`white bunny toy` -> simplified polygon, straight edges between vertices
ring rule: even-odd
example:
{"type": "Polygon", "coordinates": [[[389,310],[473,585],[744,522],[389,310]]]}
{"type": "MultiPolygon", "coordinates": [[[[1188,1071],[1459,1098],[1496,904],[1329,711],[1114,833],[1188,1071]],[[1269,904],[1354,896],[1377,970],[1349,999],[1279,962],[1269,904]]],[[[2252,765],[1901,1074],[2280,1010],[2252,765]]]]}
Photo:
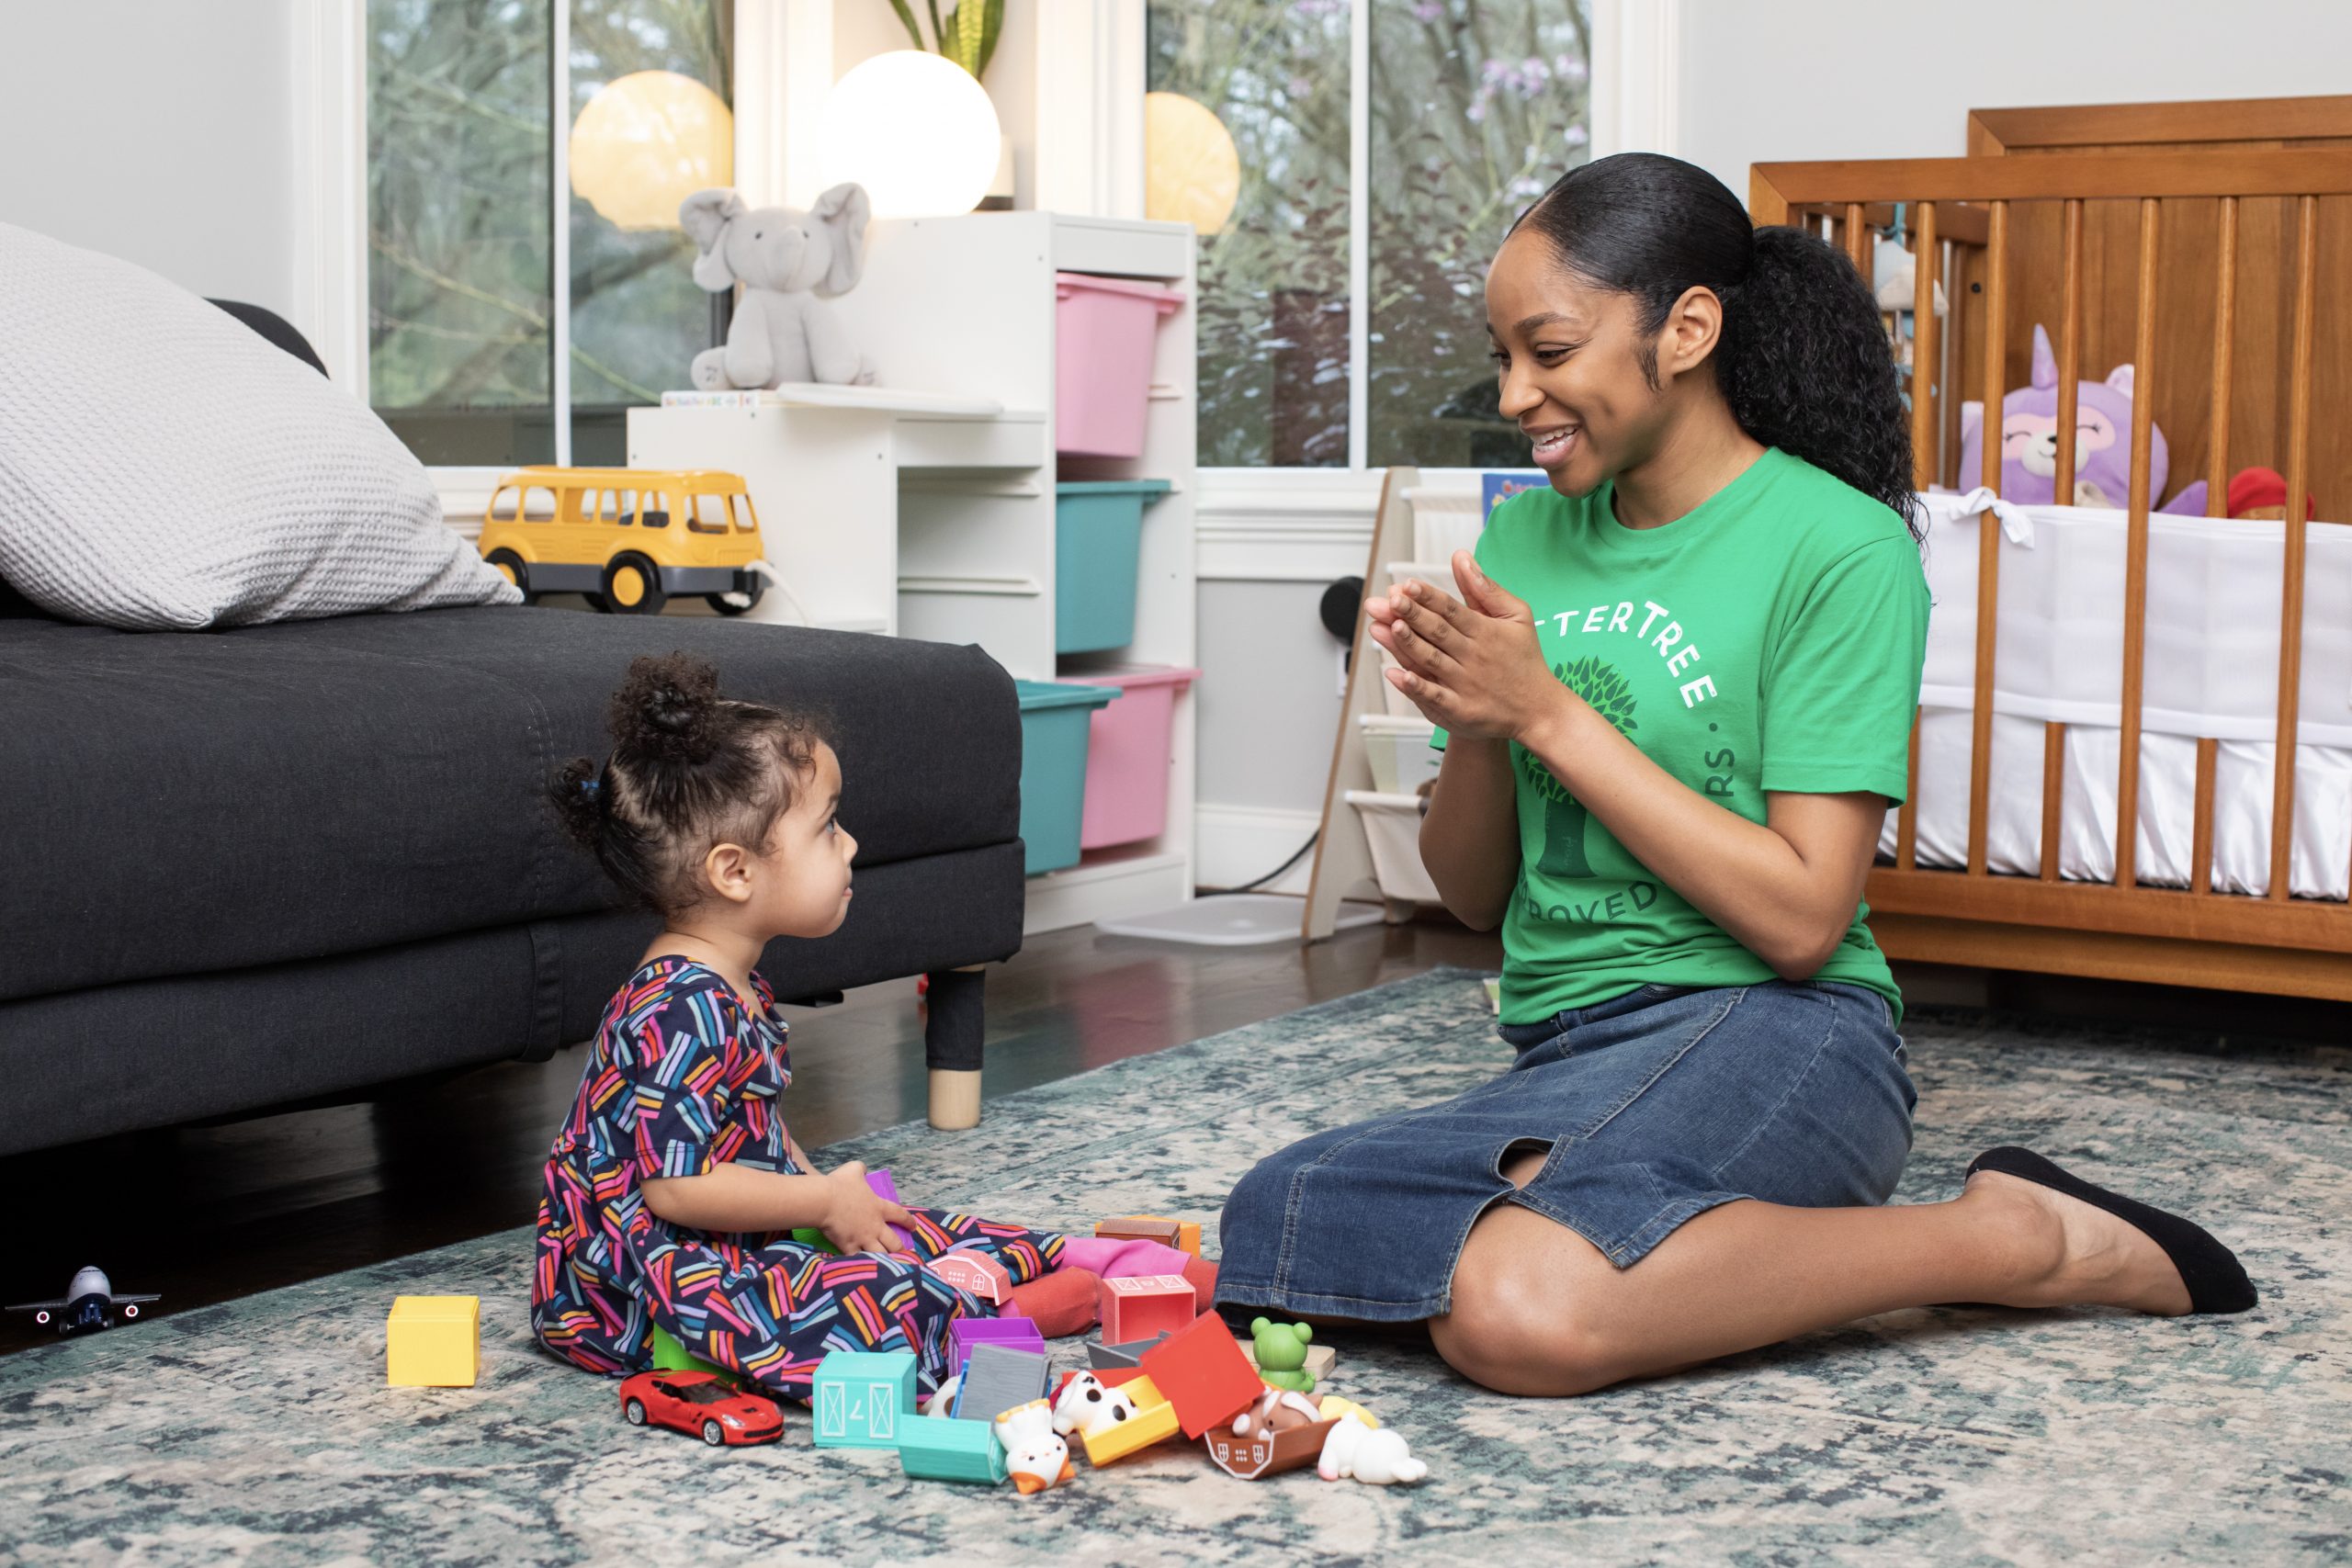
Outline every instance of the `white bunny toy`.
{"type": "Polygon", "coordinates": [[[1041,1398],[1006,1411],[994,1417],[994,1431],[1007,1456],[1007,1468],[1019,1490],[1024,1496],[1072,1480],[1075,1473],[1065,1440],[1055,1433],[1053,1407],[1041,1398]]]}
{"type": "Polygon", "coordinates": [[[1140,1409],[1136,1401],[1123,1391],[1107,1387],[1090,1371],[1074,1377],[1053,1405],[1053,1431],[1065,1437],[1074,1433],[1083,1438],[1134,1418],[1140,1409]]]}
{"type": "Polygon", "coordinates": [[[743,283],[724,348],[706,349],[692,361],[690,381],[697,390],[762,389],[790,382],[871,385],[875,371],[823,300],[848,292],[861,275],[870,202],[861,186],[847,182],[824,192],[807,213],[783,208],[747,209],[736,191],[720,187],[695,192],[680,205],[680,225],[699,247],[692,276],[697,284],[714,294],[743,283]]]}
{"type": "Polygon", "coordinates": [[[1319,1476],[1329,1482],[1350,1477],[1373,1485],[1419,1482],[1428,1472],[1428,1464],[1410,1456],[1406,1440],[1391,1428],[1374,1429],[1354,1419],[1340,1419],[1328,1435],[1317,1467],[1319,1476]]]}

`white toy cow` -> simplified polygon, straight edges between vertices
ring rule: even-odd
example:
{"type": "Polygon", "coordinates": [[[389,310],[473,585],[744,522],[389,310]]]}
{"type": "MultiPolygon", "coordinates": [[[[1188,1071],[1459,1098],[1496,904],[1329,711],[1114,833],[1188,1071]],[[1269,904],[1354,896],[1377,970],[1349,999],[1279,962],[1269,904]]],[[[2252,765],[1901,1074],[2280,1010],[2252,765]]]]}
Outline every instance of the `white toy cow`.
{"type": "Polygon", "coordinates": [[[1317,1468],[1320,1478],[1329,1482],[1350,1477],[1374,1485],[1419,1482],[1428,1472],[1427,1463],[1411,1457],[1405,1439],[1391,1428],[1372,1429],[1357,1420],[1340,1419],[1326,1438],[1317,1468]]]}
{"type": "Polygon", "coordinates": [[[1065,1437],[1074,1434],[1083,1438],[1136,1417],[1140,1408],[1133,1397],[1121,1390],[1106,1386],[1091,1371],[1082,1372],[1072,1379],[1053,1405],[1053,1430],[1065,1437]]]}

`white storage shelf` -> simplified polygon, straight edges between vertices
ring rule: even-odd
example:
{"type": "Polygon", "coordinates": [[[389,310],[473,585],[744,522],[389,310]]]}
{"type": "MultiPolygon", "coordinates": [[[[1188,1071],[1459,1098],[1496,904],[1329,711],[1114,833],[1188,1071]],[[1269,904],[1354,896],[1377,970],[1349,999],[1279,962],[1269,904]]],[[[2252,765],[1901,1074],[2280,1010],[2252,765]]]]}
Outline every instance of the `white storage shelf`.
{"type": "MultiPolygon", "coordinates": [[[[743,473],[758,508],[771,559],[815,624],[981,646],[1019,679],[1038,680],[1123,663],[1195,664],[1195,240],[1189,226],[1014,212],[879,221],[868,230],[866,270],[857,288],[832,304],[885,383],[873,389],[792,389],[755,409],[638,410],[630,415],[630,460],[639,467],[719,467],[743,473]],[[1169,282],[1186,297],[1159,325],[1144,450],[1136,459],[1056,461],[1056,272],[1084,272],[1169,282]],[[1165,479],[1171,491],[1144,509],[1136,641],[1099,655],[1056,657],[1055,484],[1060,479],[1165,479]]],[[[1172,905],[1193,896],[1195,697],[1189,689],[1175,702],[1167,829],[1155,840],[1088,854],[1079,866],[1030,879],[1026,929],[1035,932],[1172,905]]],[[[797,619],[775,594],[754,614],[758,619],[797,619]]]]}

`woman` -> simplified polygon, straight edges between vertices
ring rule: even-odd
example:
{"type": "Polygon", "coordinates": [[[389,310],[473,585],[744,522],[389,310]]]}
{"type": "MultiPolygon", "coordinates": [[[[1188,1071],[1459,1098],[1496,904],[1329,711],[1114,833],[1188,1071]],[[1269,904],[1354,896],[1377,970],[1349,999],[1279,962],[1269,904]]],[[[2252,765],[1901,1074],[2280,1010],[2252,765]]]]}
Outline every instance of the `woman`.
{"type": "Polygon", "coordinates": [[[1453,566],[1461,598],[1409,582],[1372,606],[1373,637],[1396,658],[1390,680],[1439,726],[1444,758],[1419,838],[1425,865],[1452,911],[1476,929],[1503,928],[1503,1036],[1520,1054],[1509,1072],[1453,1100],[1321,1134],[1264,1161],[1238,1186],[1225,1209],[1219,1302],[1337,1320],[1426,1323],[1439,1353],[1464,1374],[1499,1392],[1566,1395],[1664,1372],[1894,1308],[1962,1300],[2034,1307],[2100,1302],[2155,1314],[2245,1310],[2255,1296],[2233,1254],[2196,1225],[2082,1182],[2024,1149],[1988,1150],[1952,1201],[1886,1208],[1911,1144],[1899,992],[1864,923],[1860,896],[1889,803],[1902,799],[1929,608],[1912,513],[1907,424],[1874,302],[1852,267],[1822,242],[1792,230],[1756,231],[1719,181],[1676,159],[1628,153],[1574,170],[1520,218],[1490,268],[1486,297],[1503,412],[1526,432],[1551,486],[1513,498],[1453,566]]]}

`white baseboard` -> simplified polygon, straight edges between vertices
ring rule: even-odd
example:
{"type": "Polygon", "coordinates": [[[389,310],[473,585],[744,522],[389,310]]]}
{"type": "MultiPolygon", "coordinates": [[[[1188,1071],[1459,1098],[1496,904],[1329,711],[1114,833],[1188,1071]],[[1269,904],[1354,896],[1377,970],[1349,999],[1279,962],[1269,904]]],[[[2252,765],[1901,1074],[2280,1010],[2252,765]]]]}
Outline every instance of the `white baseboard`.
{"type": "MultiPolygon", "coordinates": [[[[1320,827],[1320,810],[1202,804],[1195,810],[1195,883],[1203,888],[1237,887],[1270,872],[1300,847],[1320,827]]],[[[1308,889],[1313,857],[1311,852],[1279,877],[1258,890],[1303,896],[1308,889]]]]}

